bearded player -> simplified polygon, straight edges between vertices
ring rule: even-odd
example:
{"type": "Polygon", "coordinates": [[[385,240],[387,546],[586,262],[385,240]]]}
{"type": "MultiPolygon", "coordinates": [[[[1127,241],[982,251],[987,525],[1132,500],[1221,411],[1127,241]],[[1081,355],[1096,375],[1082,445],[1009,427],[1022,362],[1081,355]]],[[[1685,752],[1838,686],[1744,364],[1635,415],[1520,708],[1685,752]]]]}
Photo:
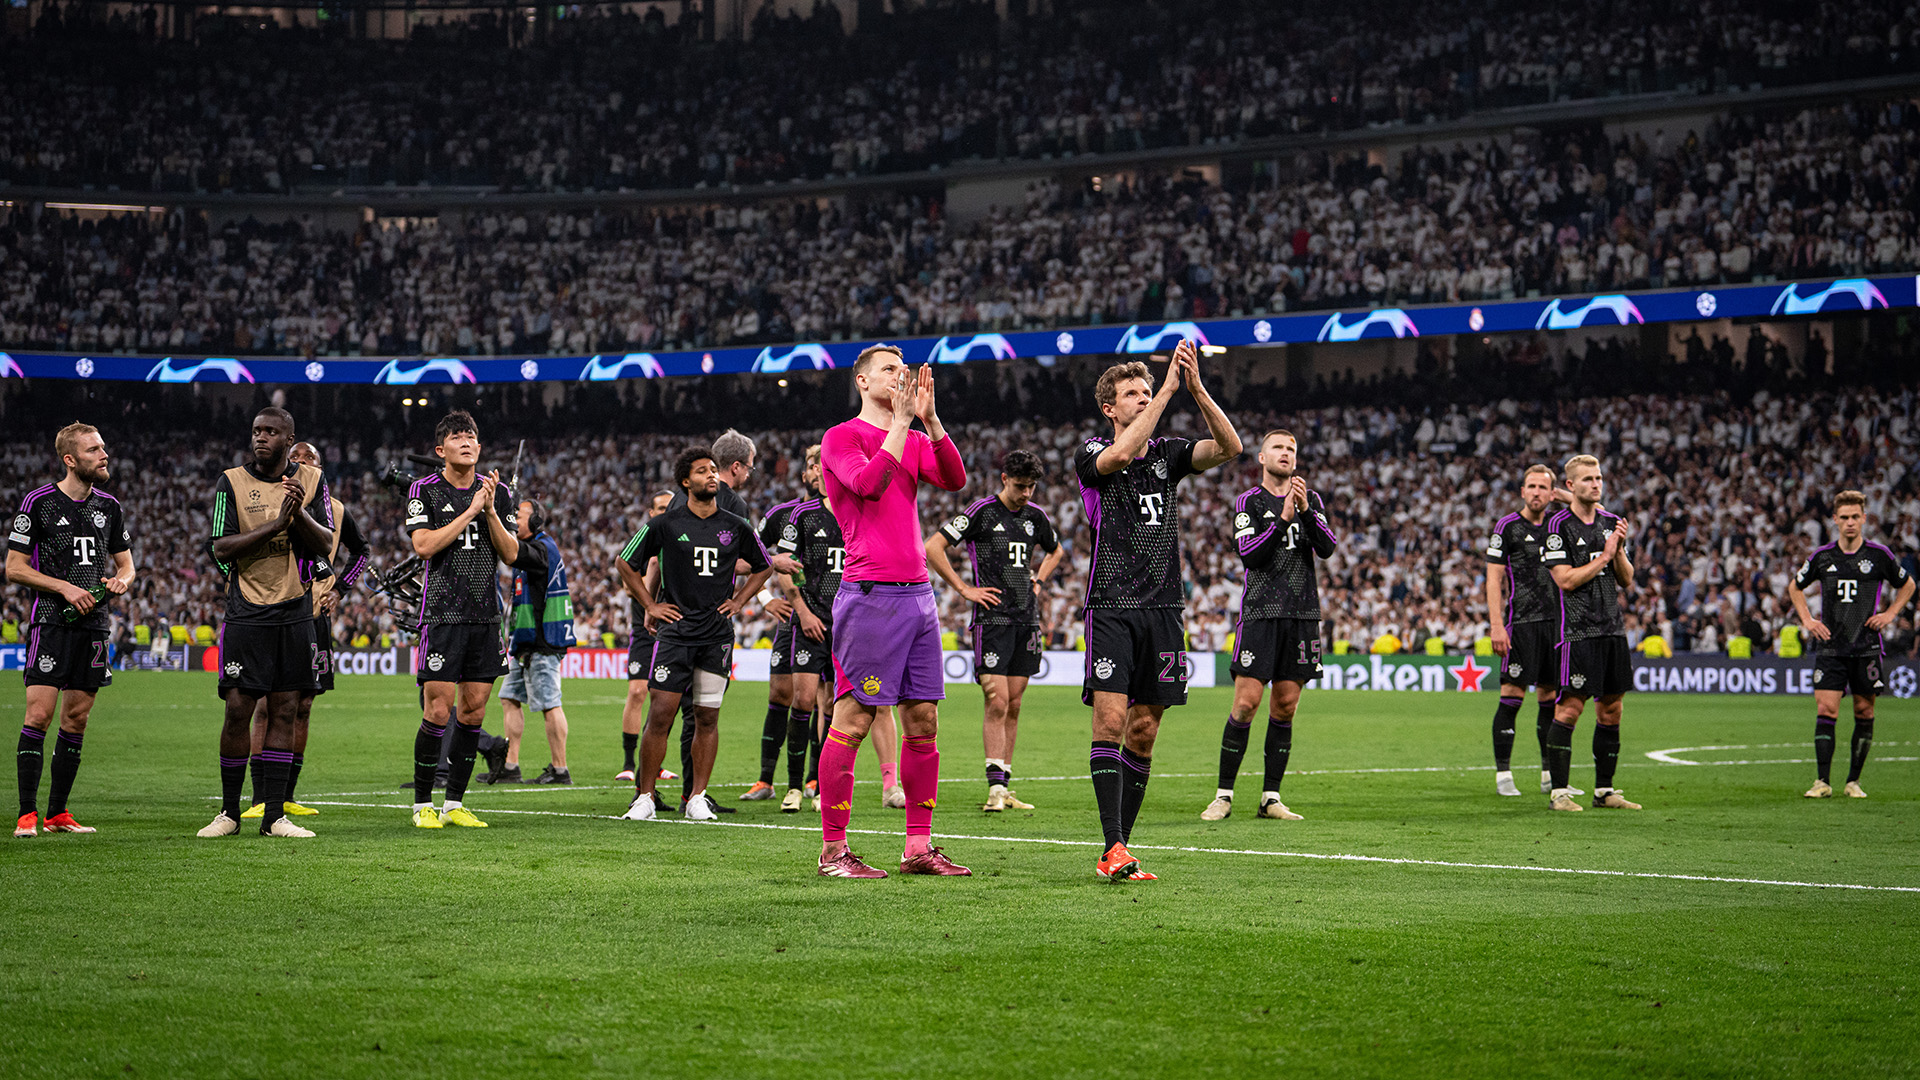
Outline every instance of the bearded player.
{"type": "Polygon", "coordinates": [[[886,872],[865,863],[847,847],[857,750],[882,707],[897,706],[903,737],[900,778],[906,799],[906,840],[900,872],[945,876],[971,875],[931,844],[931,821],[938,795],[937,709],[944,696],[942,653],[936,605],[927,573],[917,502],[918,486],[925,481],[944,491],[960,491],[967,481],[962,457],[937,416],[931,364],[911,372],[897,347],[878,344],[861,351],[852,371],[862,402],[860,415],[829,430],[822,439],[823,488],[843,532],[846,552],[842,582],[832,605],[835,704],[820,760],[823,844],[817,873],[832,877],[883,878],[886,872]],[[910,430],[916,416],[925,426],[924,433],[910,430]]]}
{"type": "Polygon", "coordinates": [[[1086,672],[1082,700],[1092,707],[1091,774],[1103,832],[1103,851],[1095,873],[1112,881],[1151,880],[1124,845],[1143,802],[1160,720],[1167,706],[1185,704],[1186,686],[1180,523],[1177,486],[1183,478],[1220,465],[1241,453],[1241,439],[1199,380],[1197,349],[1184,341],[1173,354],[1165,382],[1156,394],[1148,367],[1139,361],[1114,365],[1101,374],[1095,389],[1096,400],[1113,433],[1088,439],[1075,456],[1093,542],[1086,603],[1086,672]],[[1175,436],[1153,438],[1159,420],[1184,381],[1212,436],[1198,442],[1175,436]]]}
{"type": "MultiPolygon", "coordinates": [[[[1492,728],[1497,793],[1503,796],[1521,795],[1510,770],[1516,723],[1528,684],[1534,686],[1537,709],[1536,734],[1542,762],[1541,779],[1543,795],[1552,789],[1546,744],[1558,697],[1559,590],[1542,557],[1546,549],[1548,517],[1554,512],[1553,470],[1547,465],[1531,465],[1523,476],[1521,509],[1497,520],[1485,552],[1490,633],[1493,651],[1502,658],[1500,697],[1492,728]]],[[[1583,794],[1578,788],[1568,788],[1570,795],[1583,794]]]]}

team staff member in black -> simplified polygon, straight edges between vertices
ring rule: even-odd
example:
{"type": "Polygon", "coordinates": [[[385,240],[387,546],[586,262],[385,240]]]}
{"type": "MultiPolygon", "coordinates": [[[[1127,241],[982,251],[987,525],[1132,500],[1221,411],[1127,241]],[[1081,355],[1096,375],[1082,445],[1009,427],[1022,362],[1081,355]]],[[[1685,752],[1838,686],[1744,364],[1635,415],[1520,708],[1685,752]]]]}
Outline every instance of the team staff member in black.
{"type": "Polygon", "coordinates": [[[1179,480],[1229,461],[1243,449],[1239,435],[1199,381],[1197,348],[1185,340],[1174,352],[1164,383],[1156,395],[1146,364],[1137,361],[1109,367],[1096,382],[1096,400],[1113,433],[1088,439],[1075,457],[1093,543],[1088,577],[1085,700],[1092,708],[1091,774],[1102,825],[1104,849],[1095,873],[1110,880],[1150,880],[1124,846],[1145,794],[1160,719],[1167,706],[1186,703],[1181,544],[1177,487],[1179,480]],[[1184,381],[1212,435],[1199,443],[1179,437],[1152,438],[1163,411],[1184,381]]]}
{"type": "Polygon", "coordinates": [[[1841,695],[1852,691],[1854,723],[1849,770],[1844,792],[1851,798],[1867,797],[1858,782],[1872,744],[1876,696],[1884,687],[1882,629],[1891,624],[1915,593],[1915,582],[1888,547],[1864,540],[1866,495],[1851,489],[1835,495],[1833,517],[1836,539],[1813,553],[1789,585],[1789,597],[1807,635],[1817,644],[1815,694],[1817,713],[1815,741],[1817,780],[1805,794],[1809,798],[1831,797],[1830,774],[1841,695]],[[1805,590],[1817,587],[1821,594],[1823,619],[1814,619],[1808,606],[1805,590]],[[1890,585],[1896,592],[1883,610],[1879,603],[1890,585]]]}
{"type": "Polygon", "coordinates": [[[219,639],[220,693],[227,704],[221,738],[222,810],[198,835],[213,838],[238,832],[239,795],[251,742],[250,725],[260,698],[267,699],[267,728],[260,753],[254,757],[254,786],[264,805],[260,834],[307,838],[314,834],[284,817],[285,792],[293,756],[294,729],[301,696],[312,694],[319,686],[319,661],[309,586],[317,575],[332,573],[325,561],[332,547],[334,527],[331,498],[319,469],[290,460],[295,431],[291,414],[270,406],[253,421],[251,461],[224,473],[217,485],[210,520],[209,554],[228,580],[226,608],[219,639]]]}
{"type": "Polygon", "coordinates": [[[1323,498],[1296,474],[1297,440],[1289,431],[1275,430],[1264,435],[1259,456],[1263,480],[1237,497],[1232,530],[1246,572],[1232,662],[1235,699],[1224,731],[1216,797],[1202,812],[1202,820],[1222,820],[1231,814],[1233,791],[1249,740],[1251,720],[1269,683],[1273,689],[1264,744],[1265,776],[1257,816],[1270,819],[1301,820],[1278,796],[1292,749],[1293,721],[1303,686],[1321,675],[1321,614],[1314,560],[1329,558],[1339,542],[1328,524],[1323,498]]]}
{"type": "Polygon", "coordinates": [[[498,577],[501,565],[514,563],[519,551],[514,496],[497,474],[477,475],[481,447],[474,419],[465,411],[452,411],[435,427],[436,450],[445,467],[416,481],[410,489],[405,524],[415,552],[429,561],[421,602],[419,643],[416,647],[417,680],[423,689],[424,717],[416,737],[413,820],[418,828],[487,826],[462,804],[472,776],[482,724],[494,682],[506,673],[506,660],[498,577]],[[430,798],[446,723],[458,705],[443,811],[436,812],[430,798]]]}
{"type": "Polygon", "coordinates": [[[57,432],[53,446],[66,471],[62,480],[27,493],[7,537],[6,580],[34,590],[24,670],[26,711],[17,753],[20,811],[13,836],[35,837],[39,823],[37,799],[47,732],[58,716],[46,826],[47,832],[92,833],[96,829],[77,823],[66,806],[79,765],[84,732],[98,690],[112,682],[107,653],[109,624],[106,597],[124,594],[135,576],[129,537],[118,501],[95,486],[109,478],[109,455],[96,428],[75,422],[57,432]]]}
{"type": "Polygon", "coordinates": [[[1642,809],[1611,786],[1619,753],[1623,695],[1631,686],[1630,662],[1619,591],[1632,586],[1635,568],[1629,558],[1626,521],[1600,508],[1604,484],[1598,459],[1580,454],[1566,462],[1565,478],[1572,497],[1570,507],[1550,517],[1542,559],[1559,588],[1560,622],[1562,629],[1560,695],[1553,726],[1549,729],[1550,808],[1557,811],[1582,811],[1569,789],[1572,733],[1588,699],[1596,700],[1596,726],[1593,739],[1596,779],[1594,808],[1642,809]]]}
{"type": "Polygon", "coordinates": [[[975,501],[926,539],[928,565],[973,605],[971,621],[976,679],[984,692],[983,737],[988,795],[982,811],[1031,810],[1033,806],[1018,799],[1008,786],[1022,700],[1029,678],[1039,671],[1043,651],[1036,598],[1064,555],[1049,516],[1030,501],[1044,473],[1037,454],[1018,448],[1008,453],[1001,472],[1002,489],[995,495],[975,501]],[[950,546],[966,544],[974,580],[970,587],[955,572],[947,553],[950,546]],[[1036,551],[1045,553],[1036,567],[1031,554],[1036,551]]]}
{"type": "Polygon", "coordinates": [[[733,633],[732,618],[762,586],[772,571],[769,560],[749,521],[717,507],[718,476],[710,450],[690,449],[675,461],[675,482],[689,494],[688,504],[668,511],[643,528],[637,559],[659,558],[662,590],[658,600],[643,581],[639,591],[649,619],[659,628],[653,657],[649,707],[635,798],[624,817],[635,821],[655,817],[654,791],[673,719],[684,695],[694,698],[696,724],[690,789],[682,809],[688,819],[710,820],[717,816],[712,799],[706,793],[717,750],[717,720],[730,674],[733,633]],[[737,563],[744,563],[750,572],[738,590],[733,587],[737,563]]]}

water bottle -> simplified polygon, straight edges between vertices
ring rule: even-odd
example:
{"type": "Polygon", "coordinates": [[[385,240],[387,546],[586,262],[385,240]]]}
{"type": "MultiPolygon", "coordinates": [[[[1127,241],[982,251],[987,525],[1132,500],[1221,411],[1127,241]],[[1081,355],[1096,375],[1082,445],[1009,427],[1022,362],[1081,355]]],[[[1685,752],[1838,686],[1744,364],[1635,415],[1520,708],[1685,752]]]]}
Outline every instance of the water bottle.
{"type": "MultiPolygon", "coordinates": [[[[61,614],[62,621],[70,624],[78,621],[86,617],[74,606],[68,603],[61,614]]],[[[107,594],[107,588],[104,582],[99,582],[87,591],[98,606],[107,594]]]]}

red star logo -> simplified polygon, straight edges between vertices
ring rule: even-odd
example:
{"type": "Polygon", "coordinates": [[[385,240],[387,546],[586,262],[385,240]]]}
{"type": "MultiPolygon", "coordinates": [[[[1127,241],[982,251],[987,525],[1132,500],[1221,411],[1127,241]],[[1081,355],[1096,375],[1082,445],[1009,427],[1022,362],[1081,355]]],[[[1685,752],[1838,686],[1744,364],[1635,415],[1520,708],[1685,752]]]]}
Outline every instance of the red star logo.
{"type": "Polygon", "coordinates": [[[1470,655],[1463,659],[1462,666],[1448,668],[1456,682],[1456,689],[1463,692],[1479,692],[1481,680],[1494,669],[1478,667],[1470,655]]]}

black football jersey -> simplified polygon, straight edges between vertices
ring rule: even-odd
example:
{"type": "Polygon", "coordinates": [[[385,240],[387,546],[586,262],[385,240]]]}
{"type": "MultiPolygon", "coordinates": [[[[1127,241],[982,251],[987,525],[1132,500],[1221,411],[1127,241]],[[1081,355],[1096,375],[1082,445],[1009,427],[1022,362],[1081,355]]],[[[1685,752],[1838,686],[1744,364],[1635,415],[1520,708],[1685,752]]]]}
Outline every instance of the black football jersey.
{"type": "Polygon", "coordinates": [[[1880,656],[1883,649],[1881,633],[1866,629],[1866,620],[1881,609],[1888,589],[1897,590],[1906,584],[1910,576],[1891,550],[1880,544],[1868,542],[1852,553],[1843,552],[1836,541],[1816,549],[1795,576],[1795,584],[1804,592],[1817,584],[1821,601],[1821,620],[1831,632],[1828,641],[1814,643],[1821,654],[1844,656],[1880,656]]]}
{"type": "MultiPolygon", "coordinates": [[[[619,558],[637,573],[644,576],[647,560],[638,554],[641,542],[647,530],[647,525],[658,519],[659,514],[647,517],[647,524],[643,524],[621,549],[619,558]]],[[[629,596],[630,610],[630,628],[633,633],[644,633],[645,612],[638,599],[629,596]]]]}
{"type": "Polygon", "coordinates": [[[1235,501],[1234,536],[1246,572],[1240,612],[1243,619],[1290,619],[1319,620],[1321,616],[1314,560],[1328,558],[1339,543],[1326,518],[1324,501],[1318,492],[1308,490],[1309,513],[1296,512],[1291,521],[1283,519],[1284,500],[1257,486],[1241,494],[1235,501]]]}
{"type": "MultiPolygon", "coordinates": [[[[130,539],[118,500],[95,487],[84,500],[71,500],[53,483],[27,493],[13,520],[8,539],[8,550],[22,552],[37,571],[90,591],[113,574],[114,555],[130,550],[130,539]]],[[[69,606],[59,595],[35,591],[29,617],[29,623],[68,625],[92,631],[109,628],[109,596],[102,598],[88,615],[68,623],[62,618],[69,606]]]]}
{"type": "MultiPolygon", "coordinates": [[[[777,504],[769,510],[762,522],[758,535],[763,549],[771,554],[777,550],[782,535],[789,523],[790,513],[805,500],[795,499],[777,504]]],[[[784,619],[778,623],[773,635],[777,639],[785,623],[784,619]]]]}
{"type": "Polygon", "coordinates": [[[744,559],[755,573],[769,566],[769,559],[750,523],[740,516],[719,509],[704,519],[685,507],[670,509],[641,528],[635,557],[640,565],[657,556],[661,567],[659,602],[676,607],[683,618],[659,625],[657,639],[667,643],[698,645],[732,642],[732,621],[716,609],[733,594],[736,562],[744,559]]]}
{"type": "Polygon", "coordinates": [[[1009,510],[996,494],[974,502],[941,527],[950,545],[966,544],[975,586],[999,589],[999,604],[992,606],[974,605],[972,624],[1030,624],[1038,622],[1038,608],[1032,585],[1034,569],[1043,555],[1056,551],[1059,545],[1050,517],[1032,502],[1018,511],[1009,510]]]}
{"type": "Polygon", "coordinates": [[[1096,459],[1114,440],[1108,436],[1086,439],[1076,456],[1076,472],[1081,485],[1083,504],[1094,537],[1085,607],[1113,609],[1183,608],[1180,524],[1177,491],[1179,481],[1192,473],[1194,443],[1179,436],[1151,439],[1142,454],[1122,470],[1102,476],[1096,459]]]}
{"type": "Polygon", "coordinates": [[[1486,562],[1505,567],[1507,602],[1505,626],[1551,621],[1558,617],[1558,588],[1543,558],[1546,549],[1547,521],[1532,523],[1519,513],[1511,513],[1498,520],[1491,534],[1485,554],[1486,562]]]}
{"type": "MultiPolygon", "coordinates": [[[[1625,634],[1618,580],[1609,568],[1601,571],[1580,588],[1570,591],[1555,587],[1558,596],[1562,641],[1570,641],[1625,634]]],[[[1619,520],[1617,516],[1602,510],[1597,512],[1593,524],[1583,522],[1569,510],[1561,510],[1549,519],[1542,560],[1545,567],[1564,566],[1579,567],[1603,557],[1606,540],[1619,520]]],[[[1628,551],[1629,541],[1623,541],[1620,551],[1628,551]]]]}
{"type": "Polygon", "coordinates": [[[802,577],[799,583],[802,597],[813,614],[827,624],[832,623],[832,603],[840,587],[845,555],[845,542],[837,520],[821,499],[816,498],[796,504],[784,521],[775,545],[779,552],[799,560],[803,565],[802,577]]]}
{"type": "MultiPolygon", "coordinates": [[[[421,625],[498,623],[504,611],[499,575],[502,560],[483,515],[476,515],[450,544],[428,560],[419,618],[421,625]]],[[[473,501],[473,487],[459,488],[447,481],[443,472],[437,471],[414,482],[410,489],[405,521],[406,534],[442,528],[452,523],[473,501]]],[[[516,530],[517,503],[507,485],[501,482],[495,489],[495,510],[509,532],[516,530]]]]}

